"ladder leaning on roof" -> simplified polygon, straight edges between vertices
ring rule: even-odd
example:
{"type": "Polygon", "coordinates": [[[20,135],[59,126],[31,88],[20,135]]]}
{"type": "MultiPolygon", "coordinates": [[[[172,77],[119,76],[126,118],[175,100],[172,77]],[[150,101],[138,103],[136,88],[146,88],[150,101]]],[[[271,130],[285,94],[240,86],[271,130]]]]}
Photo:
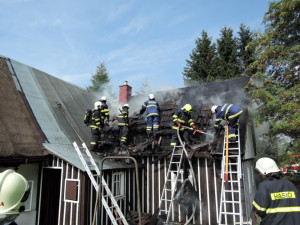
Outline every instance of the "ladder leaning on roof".
{"type": "MultiPolygon", "coordinates": [[[[105,190],[105,195],[102,195],[102,203],[105,209],[111,220],[112,224],[117,225],[119,225],[118,222],[122,221],[123,225],[128,225],[128,223],[126,219],[118,205],[114,197],[105,181],[103,177],[102,176],[101,183],[102,181],[102,186],[105,190]],[[105,200],[107,196],[109,199],[109,201],[105,200]],[[109,205],[109,202],[110,202],[111,205],[109,205]]],[[[94,176],[91,171],[91,170],[95,170],[98,177],[99,175],[100,177],[100,171],[95,162],[92,156],[85,143],[83,141],[82,146],[83,147],[79,147],[76,142],[73,142],[73,145],[90,179],[96,191],[97,191],[98,188],[98,184],[94,176]],[[80,150],[83,148],[84,152],[80,150]],[[87,164],[89,163],[90,165],[87,164]]]]}
{"type": "Polygon", "coordinates": [[[176,191],[177,182],[181,181],[182,182],[183,182],[182,175],[180,179],[180,175],[181,165],[182,163],[184,151],[182,147],[183,146],[174,146],[167,173],[166,178],[161,197],[159,207],[161,212],[166,213],[167,217],[166,221],[167,225],[170,219],[170,215],[173,208],[173,201],[174,195],[176,191]],[[172,178],[172,174],[174,175],[173,180],[172,178]]]}
{"type": "Polygon", "coordinates": [[[239,225],[246,224],[243,221],[242,199],[241,192],[241,180],[243,179],[241,169],[241,153],[240,144],[239,127],[237,130],[237,142],[228,142],[228,125],[226,125],[226,131],[224,135],[224,143],[221,170],[222,186],[221,193],[219,217],[218,225],[229,224],[239,225]]]}

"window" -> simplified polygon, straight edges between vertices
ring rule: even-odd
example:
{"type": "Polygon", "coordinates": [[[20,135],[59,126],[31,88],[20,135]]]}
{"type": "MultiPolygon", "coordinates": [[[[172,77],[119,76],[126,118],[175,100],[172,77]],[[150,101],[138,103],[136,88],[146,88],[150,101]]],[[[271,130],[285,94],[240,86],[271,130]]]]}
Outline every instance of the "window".
{"type": "Polygon", "coordinates": [[[25,211],[31,211],[32,203],[33,190],[34,186],[34,181],[32,180],[28,180],[28,182],[30,189],[30,194],[26,202],[25,203],[25,211]]]}
{"type": "Polygon", "coordinates": [[[75,179],[66,179],[65,182],[65,201],[69,202],[73,202],[78,203],[79,187],[79,180],[75,179]]]}
{"type": "Polygon", "coordinates": [[[124,178],[124,172],[116,172],[112,174],[112,193],[115,198],[124,196],[124,185],[125,187],[124,178]]]}

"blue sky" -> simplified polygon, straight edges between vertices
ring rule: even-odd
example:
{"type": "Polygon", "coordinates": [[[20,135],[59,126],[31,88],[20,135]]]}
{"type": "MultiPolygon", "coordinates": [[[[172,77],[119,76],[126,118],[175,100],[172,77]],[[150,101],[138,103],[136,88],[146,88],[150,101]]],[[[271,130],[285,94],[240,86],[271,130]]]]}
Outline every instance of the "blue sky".
{"type": "Polygon", "coordinates": [[[264,14],[268,10],[269,1],[261,0],[178,0],[100,0],[0,0],[0,54],[38,69],[52,75],[84,88],[90,84],[91,75],[96,72],[96,68],[101,62],[105,63],[111,82],[116,93],[119,85],[123,84],[126,79],[133,88],[133,94],[141,89],[142,84],[147,80],[152,86],[154,91],[165,89],[179,88],[184,86],[182,73],[190,54],[195,46],[195,40],[201,36],[201,31],[205,30],[214,40],[218,38],[220,30],[223,26],[231,27],[236,34],[241,23],[249,26],[251,30],[263,30],[262,22],[264,14]]]}

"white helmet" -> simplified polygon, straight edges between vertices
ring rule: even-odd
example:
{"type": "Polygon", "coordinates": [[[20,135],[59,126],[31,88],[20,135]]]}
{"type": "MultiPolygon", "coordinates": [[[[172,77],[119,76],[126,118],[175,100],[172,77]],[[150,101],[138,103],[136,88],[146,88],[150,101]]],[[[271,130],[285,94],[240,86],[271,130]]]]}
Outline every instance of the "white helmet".
{"type": "Polygon", "coordinates": [[[149,94],[148,98],[151,100],[155,98],[154,94],[149,94]]]}
{"type": "Polygon", "coordinates": [[[107,101],[107,100],[106,96],[102,96],[101,99],[101,101],[107,101]]]}
{"type": "Polygon", "coordinates": [[[192,110],[192,106],[189,104],[187,104],[183,106],[182,110],[185,110],[187,112],[191,112],[192,110]]]}
{"type": "Polygon", "coordinates": [[[128,104],[124,104],[123,108],[124,107],[130,108],[129,107],[129,105],[128,104]]]}
{"type": "Polygon", "coordinates": [[[29,184],[28,183],[26,179],[20,174],[11,169],[8,169],[0,174],[0,214],[19,214],[25,210],[25,203],[29,196],[30,192],[29,184]]]}
{"type": "Polygon", "coordinates": [[[94,103],[94,109],[99,109],[102,105],[103,104],[99,101],[98,101],[94,103]]]}
{"type": "Polygon", "coordinates": [[[266,157],[261,157],[256,163],[256,167],[255,167],[261,174],[266,175],[271,173],[275,173],[280,171],[276,163],[273,159],[266,157]]]}
{"type": "Polygon", "coordinates": [[[216,110],[218,106],[216,105],[215,105],[211,107],[211,112],[212,114],[216,113],[216,110]]]}

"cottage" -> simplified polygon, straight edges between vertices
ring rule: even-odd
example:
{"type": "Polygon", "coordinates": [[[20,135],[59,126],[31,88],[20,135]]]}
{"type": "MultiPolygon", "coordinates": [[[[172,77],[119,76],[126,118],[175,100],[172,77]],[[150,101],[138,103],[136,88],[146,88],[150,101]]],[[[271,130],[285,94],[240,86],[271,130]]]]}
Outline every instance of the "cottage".
{"type": "MultiPolygon", "coordinates": [[[[84,126],[83,117],[86,109],[91,108],[94,102],[100,98],[76,86],[33,68],[5,57],[0,57],[0,84],[1,90],[0,105],[1,124],[0,135],[0,171],[10,168],[17,169],[19,173],[24,175],[32,186],[32,190],[26,210],[17,220],[18,224],[92,224],[96,192],[84,167],[74,149],[73,142],[90,144],[90,129],[84,126]]],[[[130,220],[134,220],[132,215],[139,209],[136,186],[137,179],[139,179],[141,198],[141,210],[144,215],[150,215],[157,214],[171,154],[170,147],[170,125],[173,111],[187,103],[193,106],[192,116],[198,128],[206,133],[191,134],[190,137],[193,144],[189,153],[198,188],[197,193],[198,205],[191,221],[192,224],[217,224],[219,215],[221,184],[221,163],[223,148],[223,133],[214,137],[212,118],[210,107],[215,104],[234,103],[243,107],[246,111],[240,119],[240,140],[243,159],[242,168],[243,180],[242,184],[243,220],[248,222],[250,218],[251,202],[255,191],[253,175],[253,160],[255,153],[252,124],[247,112],[248,104],[248,96],[242,89],[248,83],[248,78],[241,78],[226,81],[209,83],[202,85],[155,93],[157,99],[161,106],[160,130],[154,142],[147,140],[145,118],[135,115],[144,100],[144,96],[131,96],[131,86],[126,83],[120,86],[120,102],[130,104],[130,118],[131,126],[128,147],[123,153],[132,156],[138,161],[140,175],[136,178],[134,165],[120,160],[105,160],[103,168],[103,175],[124,214],[130,220]]],[[[107,155],[117,155],[121,150],[113,136],[108,131],[103,137],[103,152],[107,155]]],[[[176,203],[173,208],[171,220],[184,224],[187,219],[184,209],[176,203]]],[[[112,224],[103,206],[96,220],[101,224],[112,224]]],[[[97,165],[101,164],[101,158],[98,154],[92,153],[97,165]]],[[[112,113],[117,113],[117,107],[110,105],[112,113]]]]}

